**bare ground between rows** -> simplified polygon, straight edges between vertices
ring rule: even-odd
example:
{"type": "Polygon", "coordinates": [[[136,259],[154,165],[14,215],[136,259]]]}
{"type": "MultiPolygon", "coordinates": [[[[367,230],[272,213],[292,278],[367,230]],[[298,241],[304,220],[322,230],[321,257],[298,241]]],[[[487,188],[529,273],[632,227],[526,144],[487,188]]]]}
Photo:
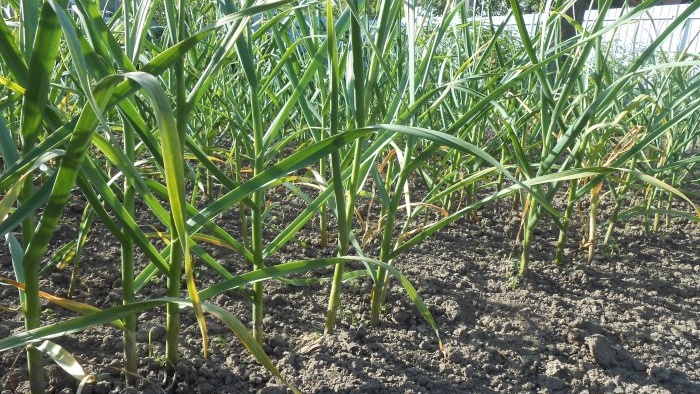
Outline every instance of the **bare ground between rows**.
{"type": "MultiPolygon", "coordinates": [[[[480,222],[460,221],[399,258],[396,266],[411,280],[435,317],[447,351],[442,355],[434,332],[421,318],[401,288],[393,284],[380,328],[367,328],[370,279],[346,282],[338,331],[331,337],[321,337],[329,287],[326,283],[297,287],[274,282],[266,283],[265,350],[291,384],[308,393],[492,393],[501,392],[700,393],[700,232],[697,225],[679,219],[657,233],[645,234],[640,223],[631,223],[617,231],[614,244],[600,250],[593,264],[585,264],[585,252],[575,247],[578,238],[572,239],[568,265],[556,270],[551,263],[556,231],[537,232],[530,272],[517,289],[511,289],[506,279],[517,252],[513,245],[518,218],[506,208],[495,206],[480,212],[480,222]]],[[[286,393],[286,389],[258,365],[230,332],[215,320],[209,320],[211,343],[210,358],[202,359],[199,331],[190,310],[182,312],[181,362],[174,376],[166,376],[163,364],[165,310],[161,308],[139,314],[138,348],[140,359],[140,379],[135,388],[125,389],[121,369],[122,349],[120,333],[111,327],[101,327],[55,340],[78,357],[84,368],[97,376],[97,383],[85,387],[83,393],[175,392],[226,393],[286,393]]],[[[120,303],[119,247],[102,227],[96,225],[83,258],[81,284],[75,299],[103,308],[120,303]]],[[[0,354],[2,394],[27,391],[25,352],[17,349],[0,354]]],[[[274,257],[270,264],[333,253],[317,249],[317,228],[304,229],[297,243],[292,243],[274,257]]],[[[5,309],[18,307],[15,289],[0,286],[0,339],[23,330],[21,313],[5,309]]],[[[49,361],[45,361],[50,392],[75,392],[78,383],[49,361]]],[[[211,299],[248,323],[251,308],[240,293],[231,293],[211,299]]],[[[80,208],[71,207],[57,234],[56,246],[75,237],[80,208]]],[[[43,290],[64,296],[70,278],[68,272],[52,272],[42,283],[43,290]]],[[[233,273],[245,272],[241,258],[219,250],[216,256],[233,273]]],[[[164,295],[164,282],[156,279],[143,291],[142,299],[164,295]]],[[[12,278],[10,258],[3,243],[0,253],[0,275],[12,278]]],[[[44,321],[55,321],[72,316],[70,312],[48,306],[44,321]]],[[[204,268],[199,274],[200,287],[215,278],[204,268]]]]}

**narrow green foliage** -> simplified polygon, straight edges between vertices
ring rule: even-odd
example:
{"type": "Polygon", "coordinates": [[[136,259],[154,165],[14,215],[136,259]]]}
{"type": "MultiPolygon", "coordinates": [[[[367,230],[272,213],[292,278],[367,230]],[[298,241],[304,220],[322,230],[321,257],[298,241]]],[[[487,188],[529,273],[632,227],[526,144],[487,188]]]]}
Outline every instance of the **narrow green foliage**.
{"type": "Polygon", "coordinates": [[[572,23],[577,33],[562,43],[562,25],[573,0],[544,2],[535,27],[527,27],[522,3],[510,0],[512,23],[493,24],[494,17],[463,1],[448,1],[438,17],[424,18],[416,1],[327,0],[323,2],[167,0],[163,2],[125,0],[109,19],[96,1],[76,0],[69,13],[65,0],[8,2],[17,19],[0,21],[0,229],[10,254],[15,278],[2,281],[16,287],[27,331],[0,340],[0,351],[27,345],[31,391],[44,392],[43,357],[47,354],[79,378],[83,375],[66,349],[43,341],[108,323],[124,329],[125,370],[133,377],[140,356],[135,340],[139,312],[163,313],[166,324],[165,366],[171,373],[178,363],[182,313],[194,313],[202,335],[202,357],[209,353],[205,312],[219,319],[238,336],[246,349],[273,375],[292,388],[264,352],[265,280],[298,286],[330,282],[324,332],[330,335],[342,325],[343,282],[360,276],[372,279],[369,325],[380,326],[383,311],[390,310],[392,281],[396,281],[440,340],[439,329],[416,290],[395,265],[406,251],[460,220],[479,221],[479,211],[507,203],[521,219],[513,276],[506,280],[511,287],[525,286],[532,245],[540,244],[538,227],[553,226],[560,231],[550,253],[555,265],[566,264],[568,250],[586,248],[591,264],[601,257],[601,246],[615,245],[615,229],[635,220],[658,232],[675,217],[700,222],[697,189],[700,136],[700,62],[696,54],[664,52],[662,46],[700,7],[700,2],[690,2],[640,53],[629,53],[619,32],[651,9],[653,0],[625,8],[617,20],[609,22],[612,0],[599,1],[596,19],[587,24],[572,23]],[[39,291],[40,280],[73,261],[72,295],[81,272],[94,268],[78,262],[97,222],[121,247],[122,302],[104,311],[39,291]],[[72,199],[87,201],[77,238],[52,250],[51,241],[72,199]],[[252,327],[247,328],[225,309],[202,301],[223,294],[243,297],[252,307],[252,327]],[[292,241],[330,257],[274,264],[292,241]],[[42,326],[42,298],[83,316],[42,326]],[[143,288],[165,282],[167,298],[144,300],[143,288]],[[199,289],[197,276],[205,278],[208,287],[199,289]]]}

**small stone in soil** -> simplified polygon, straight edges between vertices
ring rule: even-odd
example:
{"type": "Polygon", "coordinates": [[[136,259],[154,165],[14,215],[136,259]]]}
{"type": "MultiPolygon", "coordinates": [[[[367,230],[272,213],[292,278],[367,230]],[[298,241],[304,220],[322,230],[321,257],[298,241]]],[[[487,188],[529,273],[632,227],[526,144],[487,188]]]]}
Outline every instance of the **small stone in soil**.
{"type": "Polygon", "coordinates": [[[621,367],[627,369],[636,369],[635,363],[629,355],[622,349],[617,348],[606,338],[601,335],[593,335],[585,339],[585,342],[588,346],[589,351],[598,364],[605,368],[621,367]]]}
{"type": "Polygon", "coordinates": [[[555,377],[544,377],[542,382],[544,386],[548,389],[552,391],[558,391],[563,390],[566,386],[566,382],[563,380],[559,378],[555,377]]]}

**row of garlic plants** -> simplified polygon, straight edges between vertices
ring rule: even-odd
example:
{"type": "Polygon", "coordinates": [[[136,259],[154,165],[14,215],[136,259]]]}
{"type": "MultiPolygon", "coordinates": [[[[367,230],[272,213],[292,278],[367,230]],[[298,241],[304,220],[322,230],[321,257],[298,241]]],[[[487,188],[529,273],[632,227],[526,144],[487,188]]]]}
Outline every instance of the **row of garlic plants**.
{"type": "Polygon", "coordinates": [[[285,0],[262,2],[125,1],[109,15],[91,1],[3,2],[8,11],[0,24],[1,148],[4,170],[0,176],[0,230],[10,251],[15,278],[2,280],[18,287],[27,332],[0,340],[0,351],[27,345],[31,389],[43,392],[43,352],[71,365],[69,352],[48,339],[107,323],[123,329],[126,379],[139,367],[135,338],[137,312],[166,305],[167,365],[177,365],[181,308],[192,307],[201,327],[204,357],[207,351],[206,311],[221,319],[267,369],[284,381],[263,351],[264,282],[333,266],[325,333],[334,332],[344,282],[363,275],[372,278],[370,325],[378,325],[392,275],[438,334],[438,328],[410,282],[392,265],[402,253],[444,227],[495,201],[509,199],[522,214],[520,276],[526,273],[534,230],[546,217],[561,230],[554,259],[561,264],[568,230],[582,201],[588,202],[586,244],[591,258],[598,247],[601,224],[607,226],[604,242],[608,242],[619,223],[639,213],[656,229],[662,216],[679,215],[697,219],[692,200],[679,189],[692,184],[698,139],[697,59],[691,54],[664,55],[657,48],[700,4],[693,4],[668,27],[650,47],[627,64],[618,64],[604,36],[654,5],[652,0],[630,9],[612,26],[602,24],[610,2],[599,1],[599,19],[567,42],[560,39],[561,13],[573,2],[547,1],[543,8],[552,10],[534,33],[527,33],[517,1],[510,2],[517,30],[489,23],[465,2],[448,2],[443,15],[430,19],[416,14],[415,2],[384,1],[308,2],[285,0]],[[49,245],[70,195],[81,195],[88,203],[78,239],[68,247],[75,267],[91,224],[96,217],[121,245],[122,305],[103,310],[39,292],[40,275],[51,275],[49,245]],[[311,222],[318,221],[322,248],[332,238],[337,256],[268,266],[269,260],[311,222]],[[265,237],[266,220],[277,205],[268,203],[269,190],[282,187],[306,201],[305,209],[273,237],[265,237]],[[253,317],[250,331],[235,315],[205,300],[246,287],[252,290],[253,317]],[[41,297],[81,315],[63,322],[41,325],[41,297]],[[243,263],[237,276],[207,252],[207,243],[233,250],[243,263]],[[167,278],[167,298],[140,300],[139,293],[154,276],[167,278]],[[159,244],[136,220],[136,203],[145,205],[158,225],[159,244]],[[200,290],[194,276],[196,268],[213,271],[218,283],[200,290]],[[597,206],[607,198],[614,205],[612,217],[599,224],[597,206]],[[215,219],[229,210],[240,213],[235,227],[221,227],[215,219]],[[358,215],[359,205],[376,203],[380,213],[358,215]],[[644,209],[628,208],[640,197],[645,201],[644,209]],[[365,247],[373,237],[379,240],[378,250],[365,247]],[[685,204],[678,210],[675,197],[685,204]]]}

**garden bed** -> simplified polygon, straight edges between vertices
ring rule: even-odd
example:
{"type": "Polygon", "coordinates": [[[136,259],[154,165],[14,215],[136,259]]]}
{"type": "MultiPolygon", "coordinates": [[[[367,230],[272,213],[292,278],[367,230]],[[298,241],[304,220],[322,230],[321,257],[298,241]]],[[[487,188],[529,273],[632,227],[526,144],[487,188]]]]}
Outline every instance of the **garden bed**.
{"type": "MultiPolygon", "coordinates": [[[[374,393],[602,392],[653,393],[700,393],[700,249],[698,224],[674,218],[670,227],[646,235],[640,222],[631,221],[617,231],[614,245],[601,247],[592,265],[586,263],[586,251],[571,247],[569,262],[559,270],[551,264],[557,232],[537,232],[530,271],[516,289],[507,279],[518,251],[513,247],[520,217],[503,206],[481,210],[479,222],[461,220],[400,257],[395,264],[417,288],[436,320],[445,346],[445,354],[439,350],[437,338],[400,287],[393,284],[380,327],[368,328],[370,278],[346,282],[338,327],[333,336],[322,337],[329,283],[319,283],[300,287],[266,281],[265,350],[287,380],[303,392],[374,393]]],[[[201,337],[191,309],[182,313],[181,362],[172,376],[164,367],[165,309],[161,308],[141,313],[138,318],[139,379],[135,388],[124,389],[121,332],[109,325],[54,340],[76,356],[85,370],[94,373],[98,382],[84,386],[83,393],[175,392],[228,393],[285,393],[286,388],[259,365],[229,330],[216,321],[208,319],[211,344],[209,358],[201,358],[201,337]]],[[[119,246],[99,224],[95,226],[82,257],[80,283],[75,299],[103,308],[120,304],[119,246]]],[[[0,354],[1,393],[28,391],[25,351],[18,349],[0,354]]],[[[317,229],[305,230],[268,264],[332,254],[332,248],[318,249],[317,229]]],[[[17,304],[16,289],[0,286],[0,339],[23,330],[23,320],[17,304]]],[[[78,383],[50,361],[45,361],[49,392],[75,392],[78,383]]],[[[248,323],[250,319],[250,304],[240,293],[228,293],[211,299],[248,323]]],[[[75,238],[81,209],[74,200],[57,234],[56,246],[75,238]]],[[[42,291],[65,296],[71,273],[58,270],[42,281],[42,291]]],[[[218,249],[215,256],[233,273],[246,271],[242,258],[218,249]]],[[[5,244],[0,249],[0,276],[12,277],[10,258],[5,244]]],[[[140,294],[143,299],[164,296],[164,283],[153,282],[140,294]]],[[[57,307],[45,308],[44,321],[56,321],[74,315],[57,307]]],[[[200,286],[213,280],[212,274],[202,268],[197,279],[200,286]]]]}

